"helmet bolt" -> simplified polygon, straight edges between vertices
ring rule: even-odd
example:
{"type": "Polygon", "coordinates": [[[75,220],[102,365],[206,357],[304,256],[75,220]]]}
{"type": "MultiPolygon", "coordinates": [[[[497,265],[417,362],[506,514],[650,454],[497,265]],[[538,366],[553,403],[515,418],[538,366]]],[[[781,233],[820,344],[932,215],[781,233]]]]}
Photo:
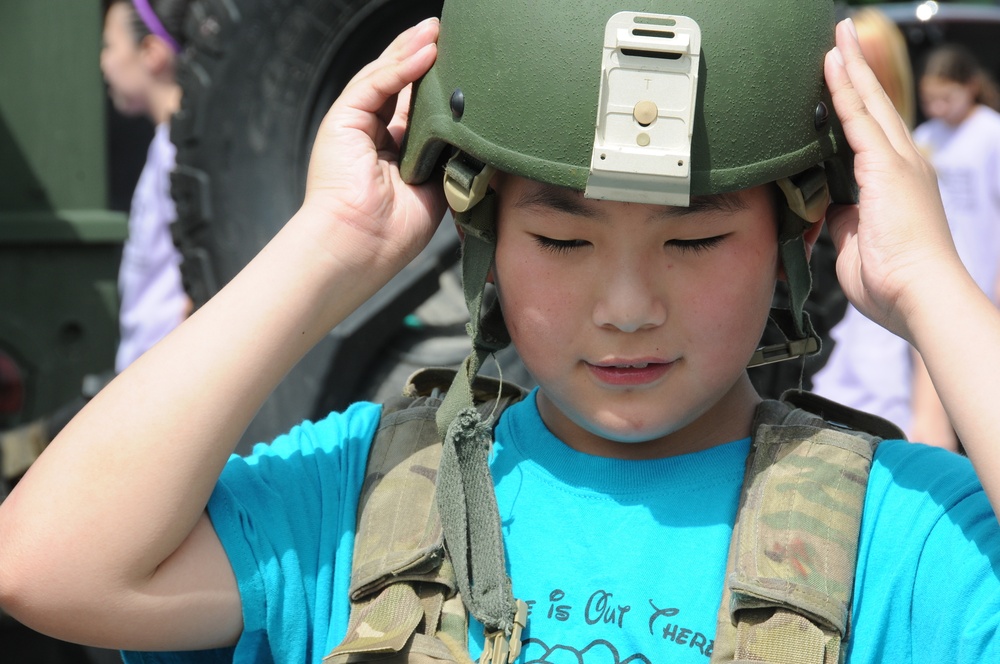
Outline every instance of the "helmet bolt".
{"type": "Polygon", "coordinates": [[[633,117],[640,126],[644,127],[648,127],[656,120],[659,111],[657,106],[653,101],[645,100],[637,103],[633,110],[633,117]]]}
{"type": "Polygon", "coordinates": [[[816,129],[819,130],[826,126],[829,120],[829,110],[825,102],[822,101],[818,103],[815,112],[815,116],[814,120],[816,129]]]}
{"type": "Polygon", "coordinates": [[[464,114],[465,106],[465,99],[464,94],[460,89],[456,89],[451,96],[450,101],[450,106],[454,120],[460,120],[464,114]]]}

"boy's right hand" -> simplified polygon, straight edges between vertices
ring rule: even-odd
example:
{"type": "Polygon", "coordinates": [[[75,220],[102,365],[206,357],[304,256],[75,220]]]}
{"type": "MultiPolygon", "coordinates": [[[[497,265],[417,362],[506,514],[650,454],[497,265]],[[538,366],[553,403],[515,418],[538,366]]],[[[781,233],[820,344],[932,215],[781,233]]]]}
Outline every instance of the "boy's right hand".
{"type": "Polygon", "coordinates": [[[410,185],[403,182],[399,172],[400,146],[408,118],[411,83],[426,73],[435,60],[439,21],[432,17],[409,29],[396,38],[377,60],[363,68],[347,85],[322,122],[315,141],[309,167],[303,211],[325,223],[332,220],[351,226],[357,232],[348,234],[353,246],[345,253],[343,233],[320,228],[321,241],[331,242],[335,236],[337,246],[328,246],[332,255],[347,257],[361,265],[385,259],[408,261],[427,244],[444,213],[444,200],[439,182],[410,185]]]}
{"type": "Polygon", "coordinates": [[[0,508],[0,604],[23,623],[62,639],[107,647],[146,650],[201,649],[233,644],[243,629],[240,594],[232,568],[205,509],[219,477],[244,430],[273,389],[319,340],[382,286],[426,245],[445,212],[439,182],[413,187],[402,182],[398,168],[399,146],[407,119],[409,85],[428,70],[436,57],[437,20],[429,20],[405,32],[374,62],[354,77],[325,119],[315,140],[304,205],[265,248],[215,296],[104,388],[45,450],[0,508]]]}

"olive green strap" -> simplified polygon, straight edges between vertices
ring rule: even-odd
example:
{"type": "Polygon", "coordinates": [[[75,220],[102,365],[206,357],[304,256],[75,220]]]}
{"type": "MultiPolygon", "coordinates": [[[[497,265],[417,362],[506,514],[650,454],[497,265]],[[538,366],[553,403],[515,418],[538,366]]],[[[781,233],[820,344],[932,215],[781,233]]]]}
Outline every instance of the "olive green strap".
{"type": "Polygon", "coordinates": [[[785,338],[785,342],[759,348],[747,365],[752,367],[809,355],[819,352],[821,347],[820,337],[815,331],[804,307],[812,286],[812,279],[804,233],[811,225],[822,221],[830,201],[830,193],[825,166],[818,165],[793,177],[779,179],[777,183],[783,194],[783,201],[778,204],[779,234],[778,240],[781,262],[786,275],[789,297],[789,309],[772,308],[770,320],[785,338]]]}
{"type": "Polygon", "coordinates": [[[783,267],[786,273],[789,292],[790,308],[794,325],[795,338],[800,339],[807,336],[806,324],[803,319],[809,317],[803,309],[812,286],[812,277],[807,254],[804,233],[809,224],[787,206],[779,206],[780,227],[779,238],[779,251],[783,267]]]}
{"type": "Polygon", "coordinates": [[[465,296],[470,315],[468,331],[473,341],[473,351],[464,362],[438,411],[437,424],[444,443],[438,479],[437,501],[446,545],[454,567],[459,591],[471,613],[491,632],[512,633],[516,607],[506,569],[500,521],[488,459],[492,438],[492,421],[484,420],[473,404],[473,381],[486,357],[510,343],[496,303],[482,316],[484,291],[493,260],[496,242],[494,229],[495,195],[488,191],[483,200],[470,210],[456,215],[456,220],[465,233],[462,258],[465,296]]]}
{"type": "Polygon", "coordinates": [[[491,427],[483,422],[473,407],[460,412],[450,426],[442,452],[438,483],[437,501],[448,552],[453,564],[459,591],[470,611],[490,631],[509,632],[513,626],[514,601],[510,581],[505,569],[502,537],[493,484],[487,461],[491,439],[491,427]]]}
{"type": "Polygon", "coordinates": [[[748,363],[748,368],[818,353],[821,347],[821,342],[804,307],[812,286],[812,276],[809,265],[804,233],[809,224],[786,205],[779,205],[779,253],[783,267],[786,273],[789,296],[789,309],[771,307],[770,322],[776,326],[785,338],[786,342],[759,348],[748,363]]]}
{"type": "Polygon", "coordinates": [[[773,664],[836,664],[844,658],[842,643],[847,637],[863,504],[876,438],[864,434],[831,428],[819,418],[776,401],[766,401],[758,409],[738,516],[731,541],[723,600],[720,608],[712,662],[769,662],[773,664]]]}

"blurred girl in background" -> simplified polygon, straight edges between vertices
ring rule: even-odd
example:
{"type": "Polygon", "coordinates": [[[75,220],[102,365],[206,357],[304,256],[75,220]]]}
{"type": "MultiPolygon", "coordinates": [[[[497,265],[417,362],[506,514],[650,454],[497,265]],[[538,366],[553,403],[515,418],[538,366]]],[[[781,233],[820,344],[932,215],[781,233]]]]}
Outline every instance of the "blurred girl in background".
{"type": "Polygon", "coordinates": [[[175,164],[175,149],[169,138],[169,119],[179,108],[182,92],[175,76],[176,61],[181,48],[181,28],[191,0],[113,0],[106,14],[100,65],[112,100],[118,111],[129,116],[145,115],[155,123],[155,133],[148,150],[147,159],[133,194],[128,225],[128,238],[125,244],[119,275],[120,309],[120,340],[114,365],[117,374],[175,327],[190,313],[191,303],[182,285],[179,266],[182,259],[171,237],[170,226],[177,216],[170,192],[170,174],[175,164]]]}

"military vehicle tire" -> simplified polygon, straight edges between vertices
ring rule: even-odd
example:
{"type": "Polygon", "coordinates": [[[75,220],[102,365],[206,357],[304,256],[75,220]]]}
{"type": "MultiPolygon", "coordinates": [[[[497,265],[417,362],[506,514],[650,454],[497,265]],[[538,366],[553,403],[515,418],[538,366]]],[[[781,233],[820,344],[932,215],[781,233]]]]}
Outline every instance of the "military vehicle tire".
{"type": "Polygon", "coordinates": [[[309,2],[305,0],[203,0],[195,3],[186,30],[191,41],[178,74],[184,93],[181,110],[173,118],[171,140],[178,146],[177,165],[172,192],[178,204],[177,240],[183,252],[185,284],[196,305],[201,305],[244,266],[296,210],[302,198],[309,151],[320,120],[351,76],[371,60],[401,31],[425,17],[440,13],[441,0],[342,0],[335,2],[309,2]]]}
{"type": "MultiPolygon", "coordinates": [[[[177,167],[171,182],[179,218],[174,225],[175,240],[183,255],[182,276],[196,307],[203,304],[233,277],[266,243],[298,207],[302,199],[309,152],[319,124],[331,104],[354,73],[377,56],[397,34],[426,17],[439,14],[442,0],[343,0],[320,2],[301,0],[201,0],[195,3],[185,29],[190,40],[177,73],[184,93],[181,108],[172,121],[171,137],[177,148],[177,167]]],[[[333,342],[312,352],[273,394],[245,435],[244,442],[267,440],[303,419],[317,416],[323,406],[342,406],[352,385],[331,375],[331,356],[338,351],[333,342]],[[332,399],[327,393],[331,385],[341,396],[332,399]]],[[[338,367],[340,378],[365,369],[357,366],[338,367]]],[[[426,298],[430,292],[405,297],[426,298]]],[[[365,355],[354,349],[345,354],[365,355]]],[[[368,327],[382,331],[386,325],[368,327]]]]}

